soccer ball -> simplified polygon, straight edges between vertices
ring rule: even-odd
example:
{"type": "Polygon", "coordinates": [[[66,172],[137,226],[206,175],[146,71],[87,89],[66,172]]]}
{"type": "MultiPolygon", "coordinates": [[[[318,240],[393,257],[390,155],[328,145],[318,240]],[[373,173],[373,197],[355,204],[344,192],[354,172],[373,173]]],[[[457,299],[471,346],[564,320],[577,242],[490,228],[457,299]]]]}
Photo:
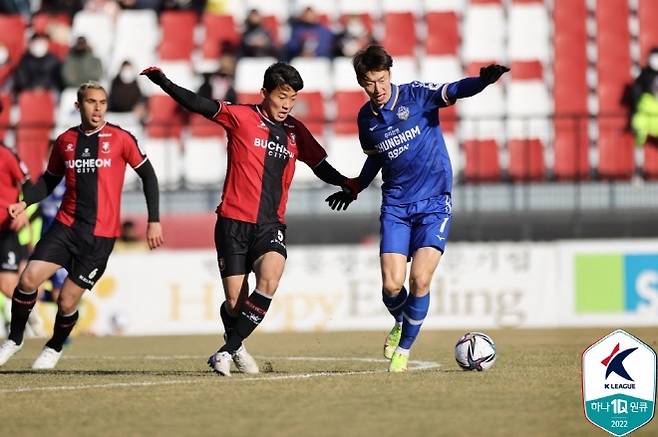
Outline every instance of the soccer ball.
{"type": "Polygon", "coordinates": [[[486,370],[492,367],[496,359],[496,347],[494,342],[491,337],[483,333],[477,332],[469,332],[460,338],[455,345],[455,359],[459,366],[464,370],[475,370],[479,371],[486,370]]]}

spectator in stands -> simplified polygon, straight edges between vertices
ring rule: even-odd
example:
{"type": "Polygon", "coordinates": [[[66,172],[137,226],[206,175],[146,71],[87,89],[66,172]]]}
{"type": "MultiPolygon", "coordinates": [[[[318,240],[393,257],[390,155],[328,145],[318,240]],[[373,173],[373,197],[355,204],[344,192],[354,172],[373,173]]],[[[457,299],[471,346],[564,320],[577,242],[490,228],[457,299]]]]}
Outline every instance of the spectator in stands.
{"type": "Polygon", "coordinates": [[[652,88],[655,78],[658,77],[658,47],[654,47],[650,52],[647,59],[647,65],[641,70],[640,74],[627,89],[625,95],[625,102],[630,110],[631,119],[636,111],[639,102],[642,95],[646,93],[652,93],[652,88]]]}
{"type": "Polygon", "coordinates": [[[0,0],[0,14],[20,14],[28,18],[31,14],[31,8],[29,0],[0,0]]]}
{"type": "Polygon", "coordinates": [[[117,0],[122,9],[149,9],[159,11],[162,7],[162,0],[117,0]]]}
{"type": "Polygon", "coordinates": [[[199,95],[209,99],[222,101],[237,102],[237,95],[233,86],[234,82],[235,62],[235,58],[230,55],[223,55],[220,59],[220,65],[218,71],[213,73],[203,73],[203,82],[198,91],[199,95]]]}
{"type": "Polygon", "coordinates": [[[327,27],[320,23],[318,13],[311,7],[306,7],[299,17],[292,20],[291,29],[291,36],[287,46],[287,53],[288,59],[292,59],[296,57],[324,57],[328,58],[332,57],[334,50],[334,35],[327,27]]]}
{"type": "Polygon", "coordinates": [[[111,17],[114,19],[117,15],[120,10],[120,8],[117,2],[113,0],[87,0],[84,5],[84,10],[88,12],[100,13],[111,17]]]}
{"type": "Polygon", "coordinates": [[[73,87],[77,88],[80,84],[90,81],[100,81],[102,74],[102,64],[99,58],[94,55],[84,36],[78,36],[62,66],[62,78],[65,87],[73,87]]]}
{"type": "Polygon", "coordinates": [[[257,9],[252,9],[247,16],[245,20],[241,44],[238,53],[238,57],[271,57],[278,58],[279,52],[275,45],[271,34],[263,25],[262,20],[262,16],[257,9]]]}
{"type": "Polygon", "coordinates": [[[85,2],[82,0],[41,0],[40,12],[51,13],[65,13],[72,16],[83,8],[83,2],[86,9],[87,3],[91,3],[95,0],[88,0],[85,2]]]}
{"type": "Polygon", "coordinates": [[[341,32],[336,35],[335,56],[352,57],[361,49],[375,43],[375,39],[359,15],[354,14],[346,16],[345,23],[341,32]]]}
{"type": "Polygon", "coordinates": [[[141,119],[145,114],[144,98],[138,83],[136,70],[130,61],[125,60],[122,64],[118,73],[112,81],[110,88],[108,107],[108,111],[113,112],[132,112],[141,119]]]}
{"type": "Polygon", "coordinates": [[[648,143],[658,146],[658,74],[654,78],[649,92],[644,92],[641,94],[633,115],[631,123],[635,136],[637,146],[642,146],[648,143]]]}
{"type": "Polygon", "coordinates": [[[28,49],[28,52],[23,55],[15,72],[14,77],[14,87],[16,94],[25,90],[44,89],[58,92],[62,89],[61,72],[61,62],[55,55],[49,52],[49,37],[44,34],[36,34],[31,38],[28,49]]]}
{"type": "Polygon", "coordinates": [[[205,0],[164,0],[163,9],[166,10],[191,10],[196,12],[199,16],[202,14],[205,7],[205,0]]]}

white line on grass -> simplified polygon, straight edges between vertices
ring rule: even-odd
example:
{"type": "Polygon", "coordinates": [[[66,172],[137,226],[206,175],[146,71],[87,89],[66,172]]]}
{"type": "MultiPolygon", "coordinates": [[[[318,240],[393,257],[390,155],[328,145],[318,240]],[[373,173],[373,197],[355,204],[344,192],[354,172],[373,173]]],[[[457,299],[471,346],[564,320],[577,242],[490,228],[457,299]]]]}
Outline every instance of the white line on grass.
{"type": "MultiPolygon", "coordinates": [[[[97,389],[126,388],[139,387],[160,386],[197,383],[201,380],[208,381],[208,377],[191,379],[160,381],[142,381],[119,383],[67,385],[61,386],[35,387],[22,387],[14,389],[0,389],[0,394],[57,391],[63,391],[97,389]]],[[[232,381],[274,381],[308,379],[320,377],[362,375],[386,373],[386,369],[351,371],[319,372],[283,375],[253,377],[237,378],[219,378],[215,380],[232,381]]],[[[387,360],[381,359],[357,357],[342,358],[338,357],[294,357],[259,357],[263,359],[298,361],[348,361],[371,362],[387,362],[387,360]]],[[[441,366],[438,362],[410,360],[410,371],[436,369],[441,366]]],[[[141,359],[180,359],[199,358],[199,356],[142,356],[141,359]]],[[[122,359],[128,357],[101,357],[105,359],[122,359]]],[[[72,355],[69,359],[74,358],[72,355]]]]}

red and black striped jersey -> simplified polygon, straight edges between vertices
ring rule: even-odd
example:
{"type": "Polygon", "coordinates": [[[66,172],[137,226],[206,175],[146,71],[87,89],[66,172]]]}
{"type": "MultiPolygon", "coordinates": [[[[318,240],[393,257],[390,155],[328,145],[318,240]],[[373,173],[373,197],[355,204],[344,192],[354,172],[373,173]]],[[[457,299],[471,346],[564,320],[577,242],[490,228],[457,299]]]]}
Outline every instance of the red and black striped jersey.
{"type": "Polygon", "coordinates": [[[322,162],[326,156],[326,152],[303,124],[292,116],[288,116],[282,123],[272,122],[256,105],[233,105],[226,102],[220,102],[220,108],[213,120],[225,128],[228,136],[227,169],[221,201],[217,209],[220,216],[250,223],[285,223],[285,212],[288,195],[295,169],[295,161],[298,159],[313,168],[322,162]]]}
{"type": "Polygon", "coordinates": [[[0,143],[0,230],[4,230],[9,229],[10,219],[7,209],[9,205],[18,202],[21,185],[29,178],[27,168],[20,158],[4,145],[0,143]]]}
{"type": "Polygon", "coordinates": [[[66,226],[78,228],[95,236],[112,238],[120,236],[120,214],[121,196],[126,164],[136,169],[148,159],[139,147],[135,138],[129,132],[107,122],[104,126],[90,133],[85,133],[78,127],[70,128],[58,137],[52,150],[47,169],[48,173],[64,176],[66,189],[56,219],[66,226]]]}

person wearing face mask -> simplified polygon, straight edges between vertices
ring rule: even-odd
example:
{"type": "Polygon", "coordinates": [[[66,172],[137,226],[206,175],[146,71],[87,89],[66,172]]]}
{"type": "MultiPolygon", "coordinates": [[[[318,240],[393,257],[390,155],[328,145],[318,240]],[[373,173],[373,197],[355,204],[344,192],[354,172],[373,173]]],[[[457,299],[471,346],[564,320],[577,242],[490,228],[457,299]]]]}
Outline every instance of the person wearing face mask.
{"type": "Polygon", "coordinates": [[[78,36],[62,66],[62,78],[65,87],[73,87],[77,88],[80,84],[90,81],[99,81],[102,75],[102,64],[100,59],[94,55],[84,36],[78,36]]]}
{"type": "Polygon", "coordinates": [[[361,49],[375,43],[375,39],[359,15],[348,15],[345,19],[345,24],[342,31],[336,36],[335,51],[335,56],[352,57],[361,49]]]}
{"type": "Polygon", "coordinates": [[[17,94],[25,90],[44,89],[54,91],[60,91],[62,87],[61,74],[61,62],[56,56],[49,52],[49,37],[44,34],[34,34],[31,39],[28,47],[28,51],[22,57],[16,69],[14,77],[14,89],[17,94]]]}
{"type": "Polygon", "coordinates": [[[108,110],[111,112],[137,112],[139,116],[143,108],[143,96],[136,79],[137,79],[137,73],[134,67],[130,62],[126,60],[122,64],[119,72],[112,81],[110,88],[109,105],[108,110]]]}

